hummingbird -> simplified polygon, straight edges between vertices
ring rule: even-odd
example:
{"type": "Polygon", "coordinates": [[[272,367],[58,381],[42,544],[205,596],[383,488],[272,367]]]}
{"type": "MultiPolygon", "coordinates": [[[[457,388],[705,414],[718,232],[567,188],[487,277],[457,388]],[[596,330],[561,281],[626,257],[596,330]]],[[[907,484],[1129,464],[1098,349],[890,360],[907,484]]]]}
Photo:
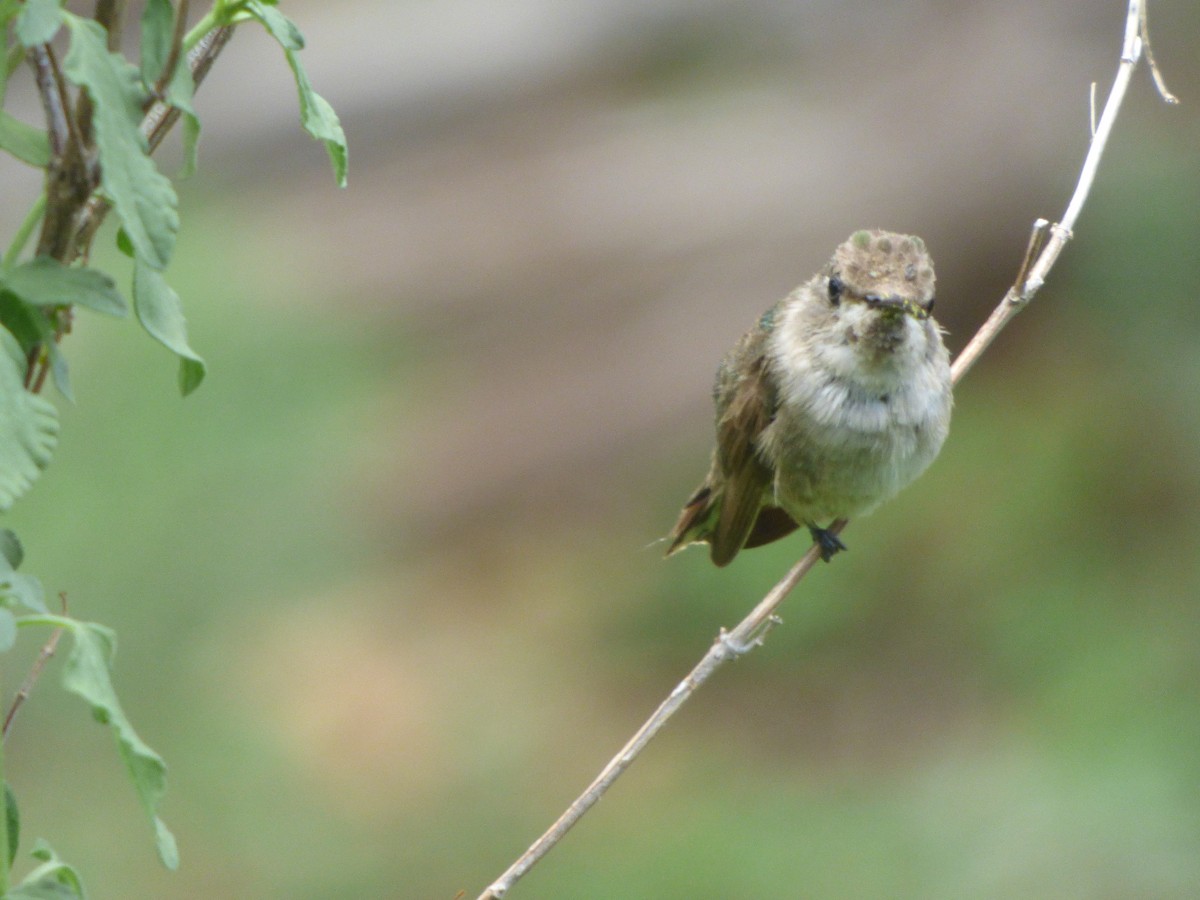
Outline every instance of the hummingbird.
{"type": "Polygon", "coordinates": [[[713,564],[725,567],[741,550],[772,542],[805,525],[826,562],[846,546],[824,523],[866,514],[918,477],[935,459],[947,435],[953,401],[949,357],[933,312],[935,279],[932,262],[922,238],[878,230],[853,232],[817,274],[767,311],[722,360],[715,379],[716,441],[709,473],[685,505],[669,536],[668,556],[689,544],[707,542],[713,564]]]}

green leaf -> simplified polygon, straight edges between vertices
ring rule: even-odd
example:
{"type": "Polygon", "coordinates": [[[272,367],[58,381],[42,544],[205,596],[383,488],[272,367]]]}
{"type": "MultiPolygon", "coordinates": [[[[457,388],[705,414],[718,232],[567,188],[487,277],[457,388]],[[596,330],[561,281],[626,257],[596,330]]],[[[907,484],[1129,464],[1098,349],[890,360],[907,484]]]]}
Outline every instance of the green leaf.
{"type": "Polygon", "coordinates": [[[304,38],[298,27],[289,19],[272,6],[255,0],[251,0],[246,5],[246,9],[258,20],[285,50],[300,50],[304,48],[305,44],[304,38]]]}
{"type": "MultiPolygon", "coordinates": [[[[184,163],[177,175],[181,178],[189,178],[194,174],[198,166],[198,145],[201,128],[199,117],[185,112],[183,116],[182,135],[182,146],[184,158],[184,163]]],[[[189,71],[187,75],[190,81],[191,76],[189,71]]]]}
{"type": "Polygon", "coordinates": [[[35,576],[14,572],[10,572],[0,577],[0,595],[10,598],[34,613],[47,614],[49,611],[44,601],[44,589],[40,581],[35,576]]]}
{"type": "Polygon", "coordinates": [[[69,375],[65,360],[55,340],[54,329],[49,318],[38,309],[25,303],[8,290],[0,290],[0,324],[16,338],[27,358],[37,347],[44,347],[51,353],[52,371],[59,390],[70,399],[69,375]]]}
{"type": "Polygon", "coordinates": [[[128,313],[127,303],[109,276],[97,270],[84,267],[68,267],[49,257],[39,257],[0,275],[0,287],[10,291],[26,303],[36,306],[78,305],[99,312],[120,317],[128,313]]]}
{"type": "Polygon", "coordinates": [[[18,340],[23,351],[27,354],[46,337],[52,337],[53,333],[47,318],[41,311],[25,303],[9,290],[0,289],[0,323],[18,340]]]}
{"type": "Polygon", "coordinates": [[[171,833],[157,816],[157,810],[165,789],[166,766],[161,757],[141,740],[124,714],[110,679],[110,668],[115,649],[115,633],[99,624],[74,621],[72,627],[73,647],[64,665],[63,684],[65,689],[79,696],[91,705],[93,716],[99,721],[110,725],[117,740],[118,748],[142,805],[152,823],[160,859],[170,869],[176,869],[179,861],[177,847],[171,833]]]}
{"type": "Polygon", "coordinates": [[[135,251],[132,243],[129,238],[127,233],[124,228],[119,228],[117,232],[116,241],[117,248],[122,254],[131,259],[135,257],[135,251]]]}
{"type": "Polygon", "coordinates": [[[18,39],[24,47],[30,47],[50,41],[63,23],[63,13],[61,7],[61,0],[27,0],[17,17],[16,30],[18,39]]]}
{"type": "Polygon", "coordinates": [[[38,613],[49,613],[44,601],[44,590],[39,580],[34,576],[15,572],[23,557],[23,550],[17,537],[10,529],[0,529],[0,599],[15,601],[28,609],[38,613]]]}
{"type": "Polygon", "coordinates": [[[19,885],[5,894],[3,900],[86,900],[86,893],[77,871],[59,858],[44,840],[39,839],[36,843],[31,855],[35,858],[44,861],[42,865],[33,870],[19,885]]]}
{"type": "Polygon", "coordinates": [[[186,397],[200,385],[206,374],[206,366],[203,362],[187,358],[181,358],[178,372],[177,381],[182,396],[186,397]]]}
{"type": "Polygon", "coordinates": [[[170,0],[147,0],[141,19],[141,53],[140,66],[143,83],[148,88],[154,85],[158,79],[169,56],[174,29],[175,14],[170,0]]]}
{"type": "Polygon", "coordinates": [[[299,93],[302,125],[311,136],[324,142],[331,161],[338,186],[345,187],[347,183],[348,148],[345,135],[335,111],[327,101],[313,90],[295,51],[285,50],[285,54],[293,72],[299,93]]]}
{"type": "Polygon", "coordinates": [[[346,187],[348,151],[345,135],[335,111],[325,99],[315,92],[296,52],[304,47],[304,39],[296,25],[272,6],[258,0],[248,0],[246,10],[262,24],[283,48],[298,89],[302,125],[313,138],[324,142],[332,164],[337,184],[341,187],[346,187]]]}
{"type": "Polygon", "coordinates": [[[135,309],[138,319],[149,334],[181,358],[180,388],[184,397],[198,387],[205,374],[205,365],[202,358],[191,349],[187,340],[186,324],[180,299],[161,274],[137,259],[135,263],[133,288],[135,309]]]}
{"type": "Polygon", "coordinates": [[[0,511],[8,510],[17,498],[26,492],[43,469],[48,465],[57,442],[58,421],[56,408],[43,398],[29,392],[24,385],[26,360],[16,339],[6,330],[0,330],[0,511]]]}
{"type": "Polygon", "coordinates": [[[69,79],[86,90],[94,105],[93,125],[101,163],[101,183],[139,256],[156,269],[164,270],[172,254],[179,225],[176,194],[169,180],[158,171],[149,155],[147,141],[140,129],[144,96],[138,71],[121,56],[107,51],[105,30],[95,22],[68,15],[65,19],[72,36],[70,48],[64,63],[64,71],[69,79]]]}
{"type": "MultiPolygon", "coordinates": [[[[148,0],[141,21],[142,36],[141,51],[141,76],[148,91],[158,83],[169,57],[174,36],[175,13],[170,0],[148,0]]],[[[182,138],[184,161],[179,177],[188,177],[195,172],[197,165],[197,147],[200,130],[200,121],[193,106],[194,82],[185,55],[181,53],[164,90],[163,102],[181,111],[184,120],[182,138]]]]}
{"type": "Polygon", "coordinates": [[[0,534],[0,569],[3,563],[7,563],[9,570],[16,570],[20,565],[24,557],[23,547],[16,533],[7,528],[1,528],[0,534]]]}
{"type": "Polygon", "coordinates": [[[19,811],[15,795],[6,781],[4,787],[5,811],[8,842],[8,866],[10,870],[19,846],[20,820],[19,811]]]}
{"type": "Polygon", "coordinates": [[[11,154],[19,160],[33,166],[41,168],[48,164],[50,157],[49,139],[45,132],[29,125],[0,109],[0,148],[11,154]]]}
{"type": "Polygon", "coordinates": [[[0,324],[16,337],[27,356],[36,347],[44,348],[49,355],[52,375],[59,391],[70,401],[74,402],[66,359],[55,336],[55,330],[51,321],[41,310],[24,302],[9,290],[0,288],[0,324]]]}
{"type": "Polygon", "coordinates": [[[183,122],[182,146],[185,161],[178,177],[190,177],[197,169],[197,149],[201,126],[200,120],[193,107],[194,89],[194,81],[189,67],[184,62],[176,67],[171,80],[166,87],[164,99],[167,104],[181,111],[183,122]]]}

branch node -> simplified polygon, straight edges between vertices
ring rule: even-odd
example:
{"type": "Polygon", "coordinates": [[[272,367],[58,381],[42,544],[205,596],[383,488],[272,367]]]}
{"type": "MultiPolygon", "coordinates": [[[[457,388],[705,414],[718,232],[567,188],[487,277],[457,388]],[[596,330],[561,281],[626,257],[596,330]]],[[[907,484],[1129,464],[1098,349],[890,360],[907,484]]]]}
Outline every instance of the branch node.
{"type": "Polygon", "coordinates": [[[735,659],[750,652],[764,643],[767,635],[773,628],[782,623],[782,618],[775,614],[771,614],[747,633],[745,637],[740,636],[737,630],[730,632],[722,628],[716,642],[722,649],[722,656],[727,659],[735,659]]]}
{"type": "Polygon", "coordinates": [[[1021,306],[1026,305],[1034,291],[1027,289],[1026,282],[1031,268],[1035,261],[1040,255],[1045,245],[1051,222],[1044,218],[1037,218],[1032,227],[1027,247],[1012,287],[1006,296],[1006,300],[1011,304],[1021,306]]]}
{"type": "Polygon", "coordinates": [[[722,628],[716,641],[723,659],[735,659],[749,652],[761,643],[761,638],[743,639],[734,636],[734,634],[722,628]]]}

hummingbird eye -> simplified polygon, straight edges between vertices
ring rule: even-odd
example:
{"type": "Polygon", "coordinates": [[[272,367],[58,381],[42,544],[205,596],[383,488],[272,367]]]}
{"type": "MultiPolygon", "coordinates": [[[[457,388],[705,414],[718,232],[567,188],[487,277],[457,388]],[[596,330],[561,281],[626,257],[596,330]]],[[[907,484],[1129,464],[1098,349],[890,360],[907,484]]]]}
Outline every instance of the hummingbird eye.
{"type": "Polygon", "coordinates": [[[833,305],[838,305],[842,294],[845,288],[844,282],[837,276],[831,276],[828,281],[828,295],[830,300],[833,305]]]}

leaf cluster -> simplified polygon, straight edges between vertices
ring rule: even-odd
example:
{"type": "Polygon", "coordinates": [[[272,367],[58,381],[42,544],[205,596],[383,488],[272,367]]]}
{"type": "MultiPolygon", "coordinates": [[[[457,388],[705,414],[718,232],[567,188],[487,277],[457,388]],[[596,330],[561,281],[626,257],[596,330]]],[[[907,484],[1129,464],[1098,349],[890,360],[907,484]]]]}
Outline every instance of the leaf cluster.
{"type": "MultiPolygon", "coordinates": [[[[65,10],[63,0],[0,0],[5,53],[0,63],[0,107],[11,79],[27,61],[42,102],[44,126],[29,125],[0,108],[0,150],[44,172],[44,188],[0,257],[0,513],[8,510],[49,464],[60,436],[57,409],[40,391],[48,377],[67,401],[74,400],[69,367],[61,346],[78,309],[123,318],[131,309],[146,332],[178,357],[179,386],[185,397],[199,386],[206,373],[204,360],[190,345],[182,300],[166,279],[180,227],[179,203],[172,181],[156,165],[151,155],[173,124],[182,120],[183,177],[196,169],[200,121],[193,104],[194,91],[235,28],[249,22],[260,24],[280,45],[297,84],[302,126],[327,148],[338,185],[346,185],[346,139],[332,106],[314,91],[298,55],[305,42],[297,26],[278,9],[276,0],[216,0],[189,29],[189,0],[146,0],[141,6],[137,61],[120,52],[127,3],[97,3],[94,19],[65,10]],[[110,210],[118,218],[117,248],[131,260],[130,303],[112,275],[89,265],[92,242],[110,210]]],[[[133,786],[152,825],[159,856],[170,869],[179,865],[175,840],[157,813],[165,788],[166,764],[139,736],[122,710],[110,676],[117,638],[109,628],[66,615],[48,609],[41,581],[19,570],[24,554],[15,533],[0,527],[0,653],[12,649],[21,628],[48,627],[54,632],[42,655],[48,658],[62,633],[71,638],[61,683],[88,704],[96,721],[108,725],[133,786]]],[[[40,840],[31,853],[41,863],[18,885],[10,886],[8,875],[19,844],[20,819],[14,794],[5,781],[5,814],[0,821],[0,896],[7,898],[84,897],[80,876],[40,840]]],[[[22,688],[5,723],[5,732],[28,691],[22,688]]]]}

